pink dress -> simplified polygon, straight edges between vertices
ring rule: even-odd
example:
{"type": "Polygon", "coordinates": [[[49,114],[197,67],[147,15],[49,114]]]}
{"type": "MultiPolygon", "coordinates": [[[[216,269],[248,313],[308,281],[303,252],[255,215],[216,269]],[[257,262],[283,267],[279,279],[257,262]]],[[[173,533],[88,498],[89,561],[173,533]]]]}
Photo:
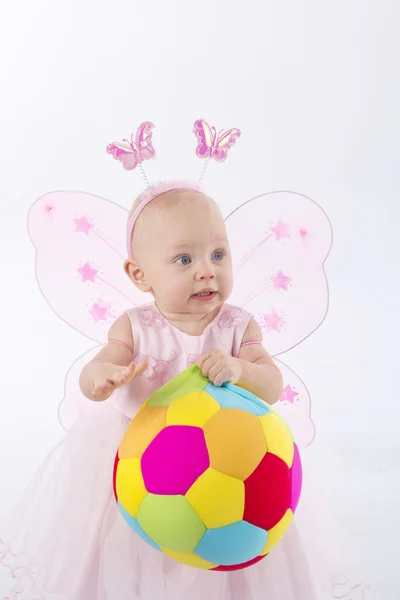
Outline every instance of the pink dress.
{"type": "Polygon", "coordinates": [[[365,590],[361,582],[349,580],[333,550],[332,541],[325,522],[313,502],[309,500],[307,480],[295,521],[282,541],[265,560],[246,570],[228,573],[202,571],[176,563],[148,545],[130,530],[117,509],[112,487],[113,462],[119,443],[129,423],[144,400],[164,383],[196,361],[200,354],[212,348],[219,348],[234,356],[238,355],[243,336],[251,315],[241,308],[225,305],[201,336],[191,336],[179,330],[166,320],[153,304],[127,311],[132,325],[136,362],[146,355],[149,359],[149,367],[143,376],[117,391],[109,401],[98,403],[68,431],[39,468],[12,520],[0,532],[1,600],[24,600],[331,600],[335,598],[362,600],[365,590]]]}

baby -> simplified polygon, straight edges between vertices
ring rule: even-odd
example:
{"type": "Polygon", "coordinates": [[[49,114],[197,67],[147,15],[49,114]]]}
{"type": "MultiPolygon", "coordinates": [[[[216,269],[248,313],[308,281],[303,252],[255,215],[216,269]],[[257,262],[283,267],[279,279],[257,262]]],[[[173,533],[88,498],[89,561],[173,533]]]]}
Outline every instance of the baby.
{"type": "MultiPolygon", "coordinates": [[[[230,250],[224,220],[215,202],[197,190],[178,189],[166,192],[151,200],[138,217],[131,240],[133,244],[132,257],[125,262],[125,271],[135,286],[144,292],[150,293],[159,312],[173,327],[189,336],[202,336],[208,325],[217,318],[232,292],[233,278],[230,250]]],[[[227,382],[237,383],[272,405],[279,399],[282,389],[282,376],[262,344],[262,333],[254,318],[249,314],[237,357],[232,355],[232,349],[225,351],[217,347],[202,351],[197,362],[203,373],[217,386],[227,382]]],[[[145,372],[148,366],[148,358],[136,363],[131,357],[137,355],[136,341],[132,333],[131,318],[125,313],[111,325],[108,338],[109,342],[83,370],[80,379],[81,390],[86,397],[100,401],[108,399],[117,388],[131,382],[145,372]]],[[[140,197],[133,205],[131,215],[142,201],[140,197]]]]}
{"type": "Polygon", "coordinates": [[[329,600],[335,598],[361,600],[364,588],[350,584],[333,595],[332,584],[343,581],[330,554],[330,543],[325,525],[316,525],[315,503],[307,502],[305,492],[295,519],[284,537],[270,555],[256,565],[234,572],[216,572],[188,567],[172,560],[146,543],[128,527],[118,509],[112,490],[112,475],[117,447],[138,409],[159,387],[195,362],[217,387],[228,381],[243,386],[271,405],[276,403],[282,392],[282,376],[262,344],[262,334],[253,316],[241,308],[227,304],[233,285],[232,264],[224,221],[215,203],[196,188],[171,187],[145,192],[133,206],[127,230],[128,255],[124,268],[133,285],[154,298],[150,304],[129,309],[114,322],[109,331],[107,344],[81,372],[80,387],[86,397],[95,401],[48,455],[24,495],[26,502],[19,511],[10,532],[2,531],[0,539],[0,571],[11,579],[5,597],[38,600],[238,600],[329,600]]]}

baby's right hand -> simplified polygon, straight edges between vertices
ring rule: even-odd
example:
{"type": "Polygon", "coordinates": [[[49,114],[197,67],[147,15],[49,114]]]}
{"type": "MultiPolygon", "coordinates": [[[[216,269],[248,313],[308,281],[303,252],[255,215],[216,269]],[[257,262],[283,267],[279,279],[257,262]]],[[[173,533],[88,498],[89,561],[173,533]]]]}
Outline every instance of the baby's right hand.
{"type": "Polygon", "coordinates": [[[94,379],[94,386],[92,392],[93,399],[101,401],[109,398],[116,389],[128,383],[141,374],[147,369],[149,360],[145,359],[138,364],[132,362],[127,366],[120,366],[110,363],[98,363],[99,368],[94,379]]]}

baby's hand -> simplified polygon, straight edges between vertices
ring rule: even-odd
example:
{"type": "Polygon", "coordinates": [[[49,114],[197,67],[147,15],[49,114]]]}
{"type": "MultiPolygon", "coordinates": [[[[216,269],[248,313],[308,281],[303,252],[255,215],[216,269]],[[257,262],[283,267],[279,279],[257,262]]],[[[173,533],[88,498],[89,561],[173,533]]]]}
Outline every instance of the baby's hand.
{"type": "Polygon", "coordinates": [[[219,386],[226,382],[236,383],[242,377],[242,369],[240,360],[218,349],[214,349],[203,354],[200,358],[197,364],[202,371],[203,375],[209,378],[209,379],[214,385],[219,386]]]}
{"type": "Polygon", "coordinates": [[[92,393],[92,397],[97,400],[105,400],[118,388],[128,383],[141,374],[147,369],[149,360],[145,359],[138,364],[132,362],[127,366],[120,366],[110,363],[105,363],[99,364],[99,369],[97,377],[94,380],[94,385],[92,393]]]}

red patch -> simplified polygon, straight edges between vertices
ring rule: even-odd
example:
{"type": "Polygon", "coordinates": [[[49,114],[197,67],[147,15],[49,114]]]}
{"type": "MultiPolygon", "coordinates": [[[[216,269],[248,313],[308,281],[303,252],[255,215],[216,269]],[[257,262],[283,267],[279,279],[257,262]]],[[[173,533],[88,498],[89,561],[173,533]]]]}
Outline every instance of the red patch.
{"type": "Polygon", "coordinates": [[[278,456],[267,452],[258,466],[245,482],[245,509],[243,519],[248,522],[262,529],[269,530],[278,524],[290,506],[291,496],[291,482],[290,471],[287,465],[278,456]]]}
{"type": "Polygon", "coordinates": [[[236,565],[224,566],[220,566],[209,570],[216,571],[234,571],[246,568],[251,566],[259,562],[267,556],[269,555],[267,554],[263,556],[259,556],[247,562],[236,565]]]}

